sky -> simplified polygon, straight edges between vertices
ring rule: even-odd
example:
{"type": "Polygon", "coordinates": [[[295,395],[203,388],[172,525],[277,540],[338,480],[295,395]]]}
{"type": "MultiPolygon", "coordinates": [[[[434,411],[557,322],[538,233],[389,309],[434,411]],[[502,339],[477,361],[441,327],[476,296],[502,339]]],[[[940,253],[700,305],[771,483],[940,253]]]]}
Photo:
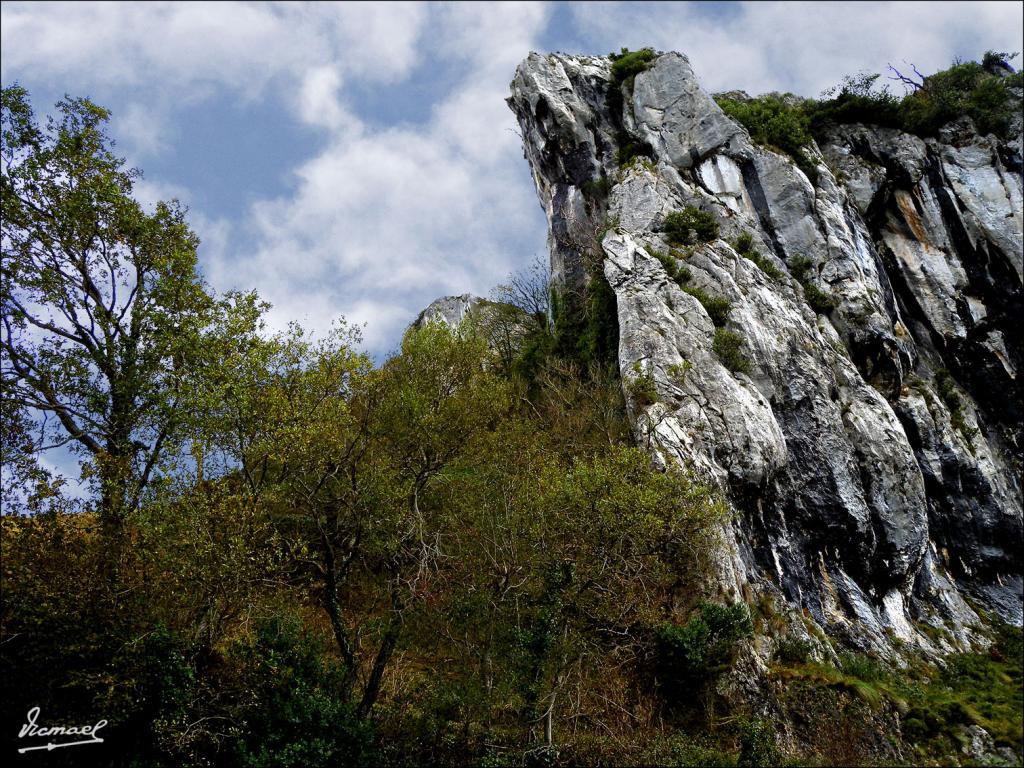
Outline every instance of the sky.
{"type": "Polygon", "coordinates": [[[175,196],[189,207],[189,221],[202,240],[199,256],[202,273],[215,291],[254,288],[274,305],[269,320],[279,329],[294,320],[314,330],[326,330],[339,315],[363,327],[365,349],[379,359],[398,346],[402,332],[424,307],[442,294],[483,294],[545,252],[545,225],[512,113],[504,102],[517,65],[531,51],[602,54],[625,47],[683,51],[707,90],[787,91],[811,97],[857,71],[881,72],[891,63],[911,62],[927,73],[989,50],[1021,51],[1024,28],[1020,2],[842,3],[263,3],[42,3],[0,2],[0,80],[27,87],[37,113],[46,114],[63,94],[88,97],[112,111],[110,131],[128,164],[145,171],[136,195],[148,204],[175,196]]]}

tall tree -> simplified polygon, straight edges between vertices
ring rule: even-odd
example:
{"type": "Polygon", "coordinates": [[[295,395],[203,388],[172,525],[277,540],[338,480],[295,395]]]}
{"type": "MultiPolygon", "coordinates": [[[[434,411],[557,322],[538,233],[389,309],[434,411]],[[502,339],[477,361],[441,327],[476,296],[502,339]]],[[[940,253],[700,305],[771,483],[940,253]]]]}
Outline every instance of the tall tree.
{"type": "Polygon", "coordinates": [[[131,195],[140,171],[126,168],[105,131],[110,112],[86,99],[64,98],[42,128],[36,123],[25,88],[15,85],[2,91],[2,183],[0,191],[3,278],[0,382],[7,405],[37,414],[41,423],[40,448],[69,444],[86,457],[99,487],[101,514],[106,524],[117,528],[127,513],[136,508],[161,459],[180,436],[185,411],[180,400],[184,378],[195,366],[202,332],[216,306],[196,271],[197,238],[186,223],[184,210],[176,201],[158,203],[151,214],[131,195]]]}

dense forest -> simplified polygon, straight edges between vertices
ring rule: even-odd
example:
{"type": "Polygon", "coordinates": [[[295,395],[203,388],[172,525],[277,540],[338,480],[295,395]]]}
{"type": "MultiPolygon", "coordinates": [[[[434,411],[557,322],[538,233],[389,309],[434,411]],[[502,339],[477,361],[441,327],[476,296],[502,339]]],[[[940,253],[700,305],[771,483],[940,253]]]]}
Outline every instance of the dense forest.
{"type": "Polygon", "coordinates": [[[723,603],[701,581],[730,512],[717,492],[676,470],[658,471],[632,437],[617,368],[613,295],[595,285],[589,301],[566,301],[550,291],[544,266],[513,277],[457,329],[435,323],[409,329],[399,350],[378,366],[360,349],[359,330],[343,324],[316,338],[296,325],[277,333],[266,328],[267,305],[254,293],[213,291],[197,270],[198,239],[175,200],[147,210],[132,195],[139,174],[115,154],[106,110],[85,99],[65,99],[41,126],[22,87],[3,89],[2,493],[1,720],[6,751],[28,746],[16,733],[34,706],[41,726],[104,722],[101,743],[36,759],[82,765],[758,765],[874,762],[885,739],[898,740],[915,762],[937,762],[960,750],[964,727],[980,725],[1021,755],[1021,630],[994,624],[992,648],[956,655],[940,667],[919,659],[900,670],[858,653],[823,654],[802,641],[778,636],[769,681],[753,680],[743,660],[755,643],[784,629],[770,600],[723,603]],[[801,724],[802,753],[781,750],[774,724],[749,706],[748,685],[767,686],[787,717],[801,724]],[[79,460],[86,496],[68,491],[43,460],[50,447],[65,447],[79,460]]]}

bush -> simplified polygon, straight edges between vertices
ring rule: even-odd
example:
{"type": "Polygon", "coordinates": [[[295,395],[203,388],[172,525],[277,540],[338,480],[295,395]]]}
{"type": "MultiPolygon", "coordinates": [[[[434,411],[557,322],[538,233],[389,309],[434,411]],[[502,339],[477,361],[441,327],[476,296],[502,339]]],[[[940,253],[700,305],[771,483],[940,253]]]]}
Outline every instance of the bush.
{"type": "Polygon", "coordinates": [[[828,314],[836,308],[836,303],[834,299],[811,282],[808,273],[813,269],[813,262],[805,257],[797,257],[790,266],[791,275],[803,286],[805,300],[817,314],[828,314]]]}
{"type": "Polygon", "coordinates": [[[723,328],[717,328],[715,332],[712,349],[726,368],[735,373],[744,373],[749,374],[751,370],[751,364],[742,351],[743,340],[741,336],[723,328]]]}
{"type": "Polygon", "coordinates": [[[656,57],[654,50],[649,46],[633,52],[624,47],[619,54],[610,53],[609,57],[613,62],[611,70],[614,83],[620,84],[632,78],[649,68],[656,57]]]}
{"type": "Polygon", "coordinates": [[[665,270],[668,277],[675,282],[681,287],[692,278],[690,270],[684,266],[681,267],[675,257],[653,249],[648,249],[648,253],[659,261],[665,270]]]}
{"type": "Polygon", "coordinates": [[[827,315],[835,309],[836,303],[832,297],[821,290],[815,285],[811,283],[807,283],[804,287],[805,297],[809,305],[818,314],[827,315]]]}
{"type": "Polygon", "coordinates": [[[752,719],[741,723],[740,730],[740,739],[741,745],[740,754],[737,766],[777,766],[781,764],[781,754],[776,742],[773,730],[769,724],[759,719],[752,719]]]}
{"type": "Polygon", "coordinates": [[[723,326],[727,321],[729,312],[731,308],[731,302],[723,297],[714,296],[709,294],[698,288],[686,285],[682,285],[682,290],[697,299],[705,309],[715,326],[723,326]]]}
{"type": "Polygon", "coordinates": [[[657,401],[657,392],[654,379],[651,373],[647,372],[640,372],[639,364],[635,364],[633,369],[638,375],[628,383],[628,390],[631,397],[639,407],[644,407],[652,404],[657,401]]]}
{"type": "Polygon", "coordinates": [[[530,366],[522,366],[523,371],[536,373],[541,362],[549,355],[578,362],[585,368],[593,363],[608,365],[613,365],[617,359],[618,347],[618,326],[616,296],[601,272],[595,269],[590,275],[585,298],[567,297],[552,290],[551,310],[554,331],[551,335],[545,330],[541,332],[534,347],[528,347],[526,351],[530,352],[530,366]]]}
{"type": "Polygon", "coordinates": [[[804,148],[810,145],[813,139],[810,129],[811,119],[803,106],[789,106],[780,97],[768,95],[747,101],[739,101],[723,97],[715,97],[719,107],[731,118],[742,124],[748,131],[753,143],[772,148],[790,156],[813,183],[817,181],[817,169],[805,153],[804,148]]]}
{"type": "Polygon", "coordinates": [[[877,90],[875,86],[880,74],[859,73],[855,76],[845,76],[840,86],[835,86],[822,95],[831,97],[817,102],[807,102],[804,108],[810,119],[810,130],[815,137],[822,137],[828,125],[832,123],[864,123],[896,128],[900,127],[899,99],[889,91],[887,86],[877,90]]]}
{"type": "Polygon", "coordinates": [[[1020,109],[1020,100],[1008,92],[1002,77],[988,73],[982,65],[974,61],[956,63],[951,67],[923,79],[921,87],[906,96],[900,104],[901,127],[909,132],[924,136],[934,136],[942,126],[963,115],[969,116],[982,134],[993,133],[1005,136],[1015,111],[1020,109]]]}
{"type": "Polygon", "coordinates": [[[783,664],[792,665],[804,664],[809,660],[811,652],[811,646],[809,642],[797,637],[782,637],[777,640],[774,655],[775,660],[783,664]]]}
{"type": "Polygon", "coordinates": [[[684,625],[664,623],[657,628],[654,640],[657,659],[657,677],[663,693],[669,701],[678,702],[696,686],[702,685],[722,672],[732,663],[738,641],[752,635],[753,624],[747,607],[741,603],[726,606],[704,603],[698,607],[698,612],[684,625]]]}
{"type": "Polygon", "coordinates": [[[670,243],[684,245],[688,245],[705,242],[709,242],[717,238],[719,234],[719,225],[711,214],[694,207],[689,206],[680,211],[672,212],[665,217],[662,228],[670,243]]]}
{"type": "Polygon", "coordinates": [[[606,98],[606,104],[616,122],[620,121],[624,104],[624,92],[632,93],[634,81],[636,76],[650,67],[657,56],[652,48],[646,47],[632,53],[626,48],[622,48],[620,54],[610,53],[609,58],[613,61],[611,69],[612,80],[606,98]]]}
{"type": "Polygon", "coordinates": [[[754,245],[754,239],[750,234],[744,233],[739,236],[734,244],[734,248],[740,255],[754,263],[770,278],[777,281],[782,279],[783,273],[771,262],[760,254],[754,245]]]}
{"type": "Polygon", "coordinates": [[[862,681],[870,683],[879,682],[885,675],[886,671],[878,661],[862,654],[856,653],[840,653],[840,668],[844,674],[862,681]]]}
{"type": "Polygon", "coordinates": [[[924,137],[934,136],[942,126],[961,116],[970,116],[981,134],[992,133],[1005,137],[1014,113],[1020,111],[1020,98],[1009,90],[1020,82],[1020,72],[1006,78],[1003,66],[1012,55],[988,50],[980,62],[956,62],[949,68],[920,79],[906,78],[905,82],[914,89],[901,99],[890,93],[886,87],[876,89],[875,84],[880,75],[863,73],[853,77],[845,76],[842,85],[824,92],[822,101],[807,101],[800,107],[809,120],[811,131],[816,137],[822,137],[831,123],[861,122],[895,128],[924,137]]]}
{"type": "Polygon", "coordinates": [[[582,184],[580,188],[583,193],[591,197],[606,198],[614,185],[613,182],[605,175],[603,174],[595,179],[589,179],[582,184]]]}
{"type": "Polygon", "coordinates": [[[234,647],[232,655],[242,676],[242,695],[233,714],[245,724],[244,735],[236,745],[238,765],[246,766],[288,766],[371,765],[372,730],[369,725],[357,719],[353,707],[341,698],[341,670],[327,659],[323,646],[305,631],[297,618],[278,617],[260,624],[252,640],[234,647]]]}
{"type": "Polygon", "coordinates": [[[966,423],[963,408],[963,402],[956,390],[955,382],[950,372],[944,368],[940,368],[935,373],[935,384],[938,395],[949,411],[951,425],[970,443],[977,432],[966,423]]]}

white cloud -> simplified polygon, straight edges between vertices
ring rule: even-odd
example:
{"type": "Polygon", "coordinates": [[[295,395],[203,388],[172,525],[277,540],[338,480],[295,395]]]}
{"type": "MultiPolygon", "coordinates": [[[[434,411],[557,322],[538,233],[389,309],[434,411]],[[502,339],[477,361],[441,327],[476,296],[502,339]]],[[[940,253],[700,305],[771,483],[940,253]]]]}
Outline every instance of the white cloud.
{"type": "MultiPolygon", "coordinates": [[[[483,292],[544,248],[542,218],[511,113],[504,102],[515,68],[544,33],[552,8],[540,3],[259,3],[4,3],[1,57],[5,81],[23,76],[75,93],[118,92],[129,105],[112,126],[134,158],[171,149],[182,107],[213,98],[268,99],[294,120],[321,129],[320,144],[281,148],[297,158],[287,191],[254,203],[244,219],[228,220],[193,210],[190,219],[203,240],[200,253],[207,277],[218,289],[255,287],[276,305],[271,318],[278,327],[293,319],[323,330],[341,313],[354,323],[367,323],[366,346],[377,352],[393,347],[403,326],[429,301],[444,293],[483,292]],[[423,123],[375,128],[377,115],[356,113],[348,90],[355,83],[378,96],[423,70],[444,72],[451,86],[423,123]]],[[[881,70],[887,61],[911,60],[926,72],[946,65],[953,54],[976,55],[985,49],[1019,50],[1022,31],[1019,3],[753,3],[729,5],[599,3],[569,6],[575,36],[590,54],[647,44],[688,53],[702,82],[710,89],[785,90],[811,95],[862,69],[881,70]]],[[[147,179],[137,190],[147,202],[176,195],[187,202],[189,190],[147,179]]]]}
{"type": "Polygon", "coordinates": [[[304,122],[330,129],[337,130],[345,125],[351,128],[358,128],[358,122],[342,106],[340,100],[341,77],[336,67],[322,66],[307,70],[303,79],[298,98],[299,114],[304,122]]]}
{"type": "Polygon", "coordinates": [[[167,115],[161,110],[155,111],[153,106],[136,102],[129,105],[113,118],[112,134],[116,136],[119,146],[127,146],[131,155],[141,157],[156,155],[171,148],[167,131],[167,115]]]}
{"type": "MultiPolygon", "coordinates": [[[[504,101],[514,68],[542,28],[547,11],[537,6],[490,6],[462,4],[439,8],[429,28],[443,43],[439,55],[466,61],[465,76],[433,111],[427,124],[389,128],[371,132],[351,119],[322,119],[318,123],[336,128],[327,147],[297,169],[295,194],[255,204],[250,223],[261,246],[251,258],[237,261],[217,273],[229,272],[239,285],[254,285],[275,304],[275,324],[294,318],[323,331],[341,313],[352,323],[366,323],[365,343],[378,353],[394,346],[401,331],[430,300],[447,293],[485,292],[543,247],[542,219],[511,113],[504,101]]],[[[302,96],[304,119],[313,122],[336,109],[337,80],[334,72],[320,71],[308,78],[302,96]]]]}
{"type": "Polygon", "coordinates": [[[407,73],[417,60],[417,43],[427,12],[419,3],[316,3],[312,4],[219,2],[73,3],[4,3],[2,31],[3,67],[7,73],[27,72],[35,79],[51,78],[64,85],[156,86],[163,92],[186,94],[205,84],[217,84],[255,98],[270,81],[285,76],[289,86],[309,68],[334,63],[370,82],[391,82],[407,73]]]}

